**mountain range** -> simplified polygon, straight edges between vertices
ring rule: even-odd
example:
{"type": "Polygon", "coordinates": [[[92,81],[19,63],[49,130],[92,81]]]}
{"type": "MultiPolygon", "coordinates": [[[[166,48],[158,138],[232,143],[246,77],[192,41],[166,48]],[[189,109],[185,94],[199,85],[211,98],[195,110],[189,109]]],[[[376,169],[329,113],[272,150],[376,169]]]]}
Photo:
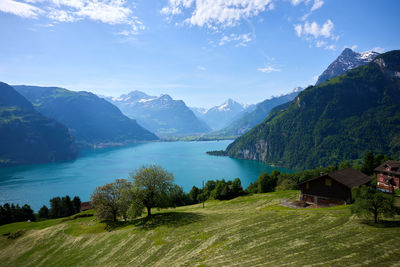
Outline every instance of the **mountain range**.
{"type": "Polygon", "coordinates": [[[340,76],[329,80],[316,86],[310,86],[303,91],[292,101],[284,106],[279,106],[272,111],[266,120],[230,144],[225,152],[229,156],[239,158],[263,161],[269,164],[301,169],[337,164],[344,160],[358,159],[364,156],[369,151],[400,157],[400,50],[395,50],[378,56],[368,64],[355,68],[340,76]]]}
{"type": "Polygon", "coordinates": [[[251,112],[255,109],[255,105],[251,105],[241,104],[231,99],[227,99],[223,104],[213,107],[209,109],[199,108],[192,108],[192,109],[200,119],[204,120],[214,131],[219,130],[227,126],[232,122],[239,118],[247,112],[251,112]]]}
{"type": "Polygon", "coordinates": [[[119,108],[123,113],[129,117],[137,120],[139,124],[161,136],[199,134],[211,131],[207,124],[197,118],[191,109],[190,110],[182,100],[174,100],[169,95],[165,94],[158,97],[154,96],[150,96],[140,91],[134,91],[127,94],[122,95],[119,97],[106,97],[105,99],[119,108]]]}
{"type": "Polygon", "coordinates": [[[210,135],[215,136],[238,136],[243,134],[247,132],[252,128],[263,121],[268,115],[271,110],[275,107],[290,101],[294,99],[300,92],[303,89],[300,87],[296,87],[291,93],[276,97],[273,97],[255,105],[255,109],[251,111],[242,113],[240,117],[232,122],[226,127],[216,132],[210,133],[210,135]]]}
{"type": "Polygon", "coordinates": [[[316,85],[318,85],[328,80],[341,75],[352,69],[366,64],[372,61],[375,57],[379,55],[379,53],[373,51],[369,51],[358,53],[349,48],[345,48],[336,60],[331,63],[328,67],[318,78],[316,85]]]}
{"type": "Polygon", "coordinates": [[[83,91],[79,92],[71,91],[63,88],[53,87],[25,86],[13,86],[15,89],[33,104],[36,110],[45,116],[54,119],[68,127],[71,133],[75,138],[80,148],[120,145],[136,142],[158,140],[157,136],[140,126],[137,122],[123,115],[119,109],[105,100],[92,93],[83,91]]]}
{"type": "Polygon", "coordinates": [[[12,87],[5,83],[0,82],[0,166],[7,166],[25,164],[43,163],[64,160],[74,159],[77,154],[77,149],[73,138],[65,126],[53,119],[44,116],[35,110],[31,103],[20,94],[12,87]]]}

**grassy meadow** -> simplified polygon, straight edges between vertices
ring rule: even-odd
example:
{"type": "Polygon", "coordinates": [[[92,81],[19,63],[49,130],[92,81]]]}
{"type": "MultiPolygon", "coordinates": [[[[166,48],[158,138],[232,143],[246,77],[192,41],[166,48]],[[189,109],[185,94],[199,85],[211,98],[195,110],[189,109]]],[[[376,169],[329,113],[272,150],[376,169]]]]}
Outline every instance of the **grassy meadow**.
{"type": "Polygon", "coordinates": [[[88,266],[98,265],[109,266],[288,266],[310,265],[315,266],[400,266],[400,218],[376,226],[365,223],[351,215],[349,206],[313,209],[291,209],[280,205],[280,198],[295,198],[299,194],[298,190],[278,192],[239,197],[229,201],[207,201],[204,210],[200,204],[155,212],[152,219],[141,218],[129,223],[109,224],[97,221],[90,210],[67,218],[31,223],[25,222],[0,226],[0,261],[6,266],[69,266],[73,265],[88,266]],[[8,238],[9,233],[17,238],[8,238]]]}

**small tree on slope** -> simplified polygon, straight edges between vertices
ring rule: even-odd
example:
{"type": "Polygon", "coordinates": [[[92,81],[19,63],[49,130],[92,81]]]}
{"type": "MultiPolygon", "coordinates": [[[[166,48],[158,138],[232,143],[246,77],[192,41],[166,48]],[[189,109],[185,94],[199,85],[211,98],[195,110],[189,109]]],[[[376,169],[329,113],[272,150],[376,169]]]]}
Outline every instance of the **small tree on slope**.
{"type": "Polygon", "coordinates": [[[354,203],[352,207],[352,213],[353,213],[360,217],[369,217],[373,216],[375,224],[377,223],[380,217],[386,216],[387,217],[393,217],[396,212],[396,208],[394,206],[394,198],[392,195],[381,192],[370,186],[363,186],[359,187],[353,188],[352,193],[354,199],[354,203]]]}

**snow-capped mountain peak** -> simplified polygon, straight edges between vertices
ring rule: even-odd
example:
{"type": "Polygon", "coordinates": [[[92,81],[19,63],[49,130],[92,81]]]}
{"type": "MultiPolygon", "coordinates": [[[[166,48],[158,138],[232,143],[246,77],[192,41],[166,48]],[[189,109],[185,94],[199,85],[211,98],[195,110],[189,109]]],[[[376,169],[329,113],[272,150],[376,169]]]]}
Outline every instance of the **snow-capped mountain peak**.
{"type": "Polygon", "coordinates": [[[372,51],[367,51],[362,53],[358,53],[354,51],[349,48],[345,48],[336,60],[331,63],[328,67],[319,77],[316,84],[317,85],[335,77],[339,76],[354,68],[364,65],[372,61],[375,57],[379,55],[379,53],[372,51]]]}

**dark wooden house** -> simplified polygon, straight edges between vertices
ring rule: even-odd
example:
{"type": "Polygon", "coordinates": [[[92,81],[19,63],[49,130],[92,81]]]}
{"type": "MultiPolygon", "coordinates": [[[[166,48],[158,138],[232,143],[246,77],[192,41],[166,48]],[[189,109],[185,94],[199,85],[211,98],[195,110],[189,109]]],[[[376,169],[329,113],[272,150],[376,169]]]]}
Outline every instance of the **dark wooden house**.
{"type": "Polygon", "coordinates": [[[300,183],[299,186],[301,190],[301,200],[307,202],[321,205],[342,204],[350,203],[352,201],[351,188],[367,184],[369,184],[372,178],[358,171],[351,168],[344,169],[325,174],[313,179],[300,183]]]}
{"type": "Polygon", "coordinates": [[[92,208],[91,203],[90,201],[86,202],[82,202],[81,205],[81,211],[83,211],[88,210],[92,208]]]}
{"type": "Polygon", "coordinates": [[[388,161],[379,166],[374,170],[377,175],[377,189],[385,192],[394,193],[394,190],[399,188],[400,184],[400,162],[398,161],[388,161]]]}

